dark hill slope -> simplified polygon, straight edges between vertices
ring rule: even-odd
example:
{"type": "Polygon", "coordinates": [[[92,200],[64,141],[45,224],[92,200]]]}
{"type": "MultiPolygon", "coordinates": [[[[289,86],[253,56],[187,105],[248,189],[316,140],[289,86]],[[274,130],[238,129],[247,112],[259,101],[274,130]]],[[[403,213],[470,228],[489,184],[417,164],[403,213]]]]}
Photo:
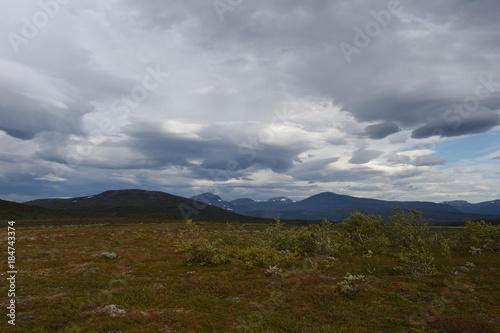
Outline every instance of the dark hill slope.
{"type": "Polygon", "coordinates": [[[96,195],[66,199],[42,199],[26,202],[29,205],[71,212],[83,213],[88,216],[103,217],[131,217],[139,215],[158,214],[164,214],[177,219],[190,218],[198,220],[215,221],[234,221],[238,220],[243,221],[250,219],[244,216],[233,213],[220,208],[198,202],[185,198],[157,191],[133,190],[121,190],[107,191],[100,194],[96,195]],[[184,216],[181,211],[185,212],[184,216]]]}
{"type": "Polygon", "coordinates": [[[60,211],[39,207],[13,202],[8,201],[0,200],[0,220],[21,220],[44,219],[65,219],[73,217],[73,214],[66,212],[60,211]]]}

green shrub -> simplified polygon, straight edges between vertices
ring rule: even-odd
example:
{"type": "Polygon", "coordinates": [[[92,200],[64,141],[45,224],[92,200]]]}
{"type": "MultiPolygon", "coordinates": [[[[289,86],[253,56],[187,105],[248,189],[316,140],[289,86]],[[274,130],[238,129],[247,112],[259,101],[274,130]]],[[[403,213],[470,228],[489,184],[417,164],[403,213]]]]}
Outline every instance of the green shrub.
{"type": "Polygon", "coordinates": [[[288,228],[281,221],[279,217],[274,220],[276,221],[268,226],[259,237],[258,242],[261,246],[266,247],[270,247],[276,250],[281,251],[296,251],[298,248],[298,239],[297,234],[294,229],[288,228]]]}
{"type": "Polygon", "coordinates": [[[190,263],[194,263],[202,265],[219,265],[228,262],[228,259],[223,250],[219,249],[215,244],[207,239],[203,238],[199,238],[190,240],[183,242],[179,249],[181,251],[187,256],[187,261],[190,263]]]}
{"type": "Polygon", "coordinates": [[[373,236],[369,238],[366,244],[366,248],[367,248],[373,251],[373,253],[385,253],[390,246],[391,245],[391,241],[389,237],[384,234],[379,234],[373,236]]]}
{"type": "Polygon", "coordinates": [[[391,238],[395,245],[401,247],[408,248],[416,245],[429,244],[430,240],[430,227],[431,219],[423,219],[423,213],[419,211],[411,209],[406,212],[398,207],[392,209],[390,213],[389,222],[391,229],[391,238]]]}
{"type": "Polygon", "coordinates": [[[297,253],[288,251],[279,251],[274,248],[266,246],[248,246],[250,247],[238,248],[229,248],[230,253],[225,253],[231,263],[247,266],[265,267],[278,265],[294,261],[297,253]]]}
{"type": "Polygon", "coordinates": [[[190,220],[186,220],[186,228],[180,231],[175,242],[175,246],[178,251],[182,252],[186,255],[188,263],[194,263],[202,265],[218,265],[228,261],[223,250],[222,250],[217,242],[205,238],[206,231],[202,228],[190,220]]]}
{"type": "Polygon", "coordinates": [[[382,218],[372,215],[366,215],[359,212],[352,213],[341,223],[340,227],[350,241],[352,246],[363,252],[369,249],[375,252],[383,252],[390,244],[389,238],[385,235],[387,227],[383,222],[382,218]]]}
{"type": "Polygon", "coordinates": [[[451,256],[451,244],[452,244],[450,240],[446,238],[444,238],[440,240],[440,246],[442,251],[442,255],[447,258],[450,258],[451,256]]]}
{"type": "Polygon", "coordinates": [[[350,243],[345,234],[334,228],[334,224],[325,219],[320,224],[312,225],[300,229],[295,232],[300,253],[304,254],[335,255],[347,253],[350,253],[352,249],[350,243]]]}
{"type": "Polygon", "coordinates": [[[474,222],[467,219],[465,228],[461,237],[461,241],[462,245],[469,249],[472,247],[482,249],[488,251],[500,251],[500,226],[496,226],[489,224],[484,221],[474,222]]]}
{"type": "Polygon", "coordinates": [[[243,230],[243,225],[236,226],[236,225],[227,223],[229,224],[226,225],[226,230],[222,231],[218,233],[218,241],[222,244],[232,246],[236,246],[242,244],[243,240],[241,234],[244,229],[243,230]]]}
{"type": "Polygon", "coordinates": [[[413,278],[417,279],[423,276],[431,275],[436,272],[436,267],[434,263],[434,258],[428,249],[424,246],[413,246],[413,244],[410,248],[406,249],[404,253],[400,256],[398,261],[403,265],[396,267],[396,270],[404,274],[410,274],[413,278]]]}

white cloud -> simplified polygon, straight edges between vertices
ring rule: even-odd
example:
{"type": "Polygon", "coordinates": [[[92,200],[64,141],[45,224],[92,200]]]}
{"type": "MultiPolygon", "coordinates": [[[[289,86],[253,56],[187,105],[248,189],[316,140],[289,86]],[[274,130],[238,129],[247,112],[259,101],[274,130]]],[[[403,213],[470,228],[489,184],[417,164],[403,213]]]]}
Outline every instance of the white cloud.
{"type": "Polygon", "coordinates": [[[41,177],[33,178],[36,180],[43,180],[51,182],[66,182],[67,180],[67,179],[60,177],[57,176],[53,174],[48,174],[46,175],[41,177]]]}

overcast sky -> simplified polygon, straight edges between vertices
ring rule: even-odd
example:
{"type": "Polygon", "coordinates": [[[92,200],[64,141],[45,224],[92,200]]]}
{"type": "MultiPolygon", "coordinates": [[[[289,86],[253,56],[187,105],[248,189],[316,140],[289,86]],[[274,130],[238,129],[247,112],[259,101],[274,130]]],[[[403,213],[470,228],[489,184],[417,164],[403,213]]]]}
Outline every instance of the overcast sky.
{"type": "Polygon", "coordinates": [[[157,190],[188,197],[210,191],[228,200],[247,196],[258,200],[283,195],[297,200],[325,191],[356,196],[384,199],[441,201],[460,199],[476,202],[500,198],[500,2],[496,0],[386,1],[274,0],[116,0],[112,1],[29,0],[0,2],[0,198],[19,202],[44,197],[66,197],[95,194],[110,189],[135,188],[157,190]]]}

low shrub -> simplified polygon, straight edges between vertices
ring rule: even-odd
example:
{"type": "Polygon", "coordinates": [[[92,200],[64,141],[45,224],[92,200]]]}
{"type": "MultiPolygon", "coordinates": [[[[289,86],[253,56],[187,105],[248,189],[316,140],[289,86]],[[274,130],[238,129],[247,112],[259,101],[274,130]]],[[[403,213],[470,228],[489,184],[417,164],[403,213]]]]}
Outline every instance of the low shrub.
{"type": "Polygon", "coordinates": [[[424,219],[422,212],[411,209],[406,212],[402,209],[398,207],[391,210],[389,218],[390,232],[390,236],[393,243],[396,246],[405,248],[409,248],[418,244],[424,244],[429,245],[430,241],[430,227],[431,219],[424,219]]]}
{"type": "Polygon", "coordinates": [[[319,225],[312,225],[306,228],[301,228],[297,233],[298,250],[303,254],[311,254],[332,256],[333,255],[347,254],[352,252],[352,247],[347,235],[333,226],[334,224],[325,219],[319,225]]]}
{"type": "Polygon", "coordinates": [[[248,246],[250,247],[238,248],[231,248],[229,252],[226,254],[231,263],[241,265],[255,267],[262,267],[273,266],[293,262],[297,256],[297,252],[283,251],[284,250],[279,251],[274,248],[267,246],[248,246]]]}
{"type": "Polygon", "coordinates": [[[400,256],[398,261],[403,265],[396,267],[396,271],[405,274],[409,274],[415,279],[425,276],[430,275],[436,272],[436,267],[434,263],[434,258],[428,249],[424,246],[412,246],[408,249],[400,256]]]}
{"type": "Polygon", "coordinates": [[[281,221],[279,217],[274,220],[275,221],[266,228],[261,235],[258,236],[257,243],[261,246],[265,247],[269,247],[279,251],[297,251],[299,246],[298,235],[295,230],[291,228],[287,228],[281,221]]]}
{"type": "Polygon", "coordinates": [[[212,242],[207,239],[203,238],[196,238],[198,239],[188,240],[183,242],[178,248],[181,251],[187,256],[188,263],[194,263],[202,265],[219,265],[228,262],[229,260],[225,254],[224,251],[219,248],[212,242]]]}
{"type": "Polygon", "coordinates": [[[467,219],[465,228],[461,238],[461,242],[463,246],[470,249],[473,247],[478,249],[482,249],[486,251],[500,251],[500,226],[491,225],[483,221],[474,222],[467,219]]]}
{"type": "Polygon", "coordinates": [[[377,252],[383,252],[390,244],[389,238],[385,235],[387,227],[383,222],[382,218],[374,215],[366,215],[356,211],[355,213],[351,213],[349,217],[342,221],[340,228],[345,234],[350,241],[353,248],[358,249],[358,252],[366,252],[367,249],[377,252]]]}

